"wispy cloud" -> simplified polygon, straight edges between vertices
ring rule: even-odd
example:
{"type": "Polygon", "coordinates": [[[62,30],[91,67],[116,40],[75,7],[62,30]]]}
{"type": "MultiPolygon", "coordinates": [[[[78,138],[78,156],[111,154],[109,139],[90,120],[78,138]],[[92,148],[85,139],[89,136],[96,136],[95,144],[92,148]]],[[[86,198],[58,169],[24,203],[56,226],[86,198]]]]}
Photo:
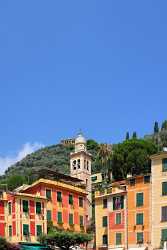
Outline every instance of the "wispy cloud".
{"type": "Polygon", "coordinates": [[[24,158],[26,155],[30,154],[35,151],[45,146],[43,144],[38,142],[32,143],[26,142],[28,143],[25,143],[17,153],[15,156],[9,156],[1,157],[0,155],[0,175],[2,175],[7,168],[17,162],[24,158]]]}

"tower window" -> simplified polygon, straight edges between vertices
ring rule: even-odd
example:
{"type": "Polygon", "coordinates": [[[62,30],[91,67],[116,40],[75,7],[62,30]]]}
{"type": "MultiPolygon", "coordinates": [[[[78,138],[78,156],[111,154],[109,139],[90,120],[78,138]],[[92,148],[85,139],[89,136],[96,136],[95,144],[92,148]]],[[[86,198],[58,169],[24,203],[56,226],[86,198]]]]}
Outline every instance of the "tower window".
{"type": "Polygon", "coordinates": [[[77,162],[78,169],[80,169],[80,159],[78,159],[77,162]]]}
{"type": "Polygon", "coordinates": [[[76,170],[76,160],[74,160],[72,164],[74,170],[76,170]]]}
{"type": "Polygon", "coordinates": [[[87,161],[87,170],[89,170],[89,161],[87,161]]]}
{"type": "Polygon", "coordinates": [[[84,169],[86,169],[86,160],[84,160],[84,169]]]}

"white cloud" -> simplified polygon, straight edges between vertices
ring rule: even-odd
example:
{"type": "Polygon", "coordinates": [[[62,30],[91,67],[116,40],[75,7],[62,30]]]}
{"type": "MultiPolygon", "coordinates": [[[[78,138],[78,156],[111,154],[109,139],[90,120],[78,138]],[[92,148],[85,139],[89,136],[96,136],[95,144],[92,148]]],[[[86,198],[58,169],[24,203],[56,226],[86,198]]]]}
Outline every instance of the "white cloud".
{"type": "Polygon", "coordinates": [[[35,151],[43,147],[44,147],[44,145],[40,143],[36,142],[35,143],[31,143],[27,142],[29,143],[25,143],[17,153],[15,156],[9,156],[1,157],[0,155],[0,175],[2,175],[7,168],[18,161],[19,161],[25,157],[26,155],[30,154],[35,151]]]}

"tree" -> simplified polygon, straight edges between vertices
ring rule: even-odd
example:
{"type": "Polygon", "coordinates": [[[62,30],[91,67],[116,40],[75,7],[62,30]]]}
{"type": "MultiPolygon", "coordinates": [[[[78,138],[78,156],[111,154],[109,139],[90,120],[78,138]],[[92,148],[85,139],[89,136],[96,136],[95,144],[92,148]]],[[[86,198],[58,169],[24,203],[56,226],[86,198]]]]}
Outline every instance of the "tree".
{"type": "Polygon", "coordinates": [[[157,148],[153,142],[140,139],[131,139],[124,141],[124,142],[117,145],[113,148],[112,163],[112,170],[113,176],[115,180],[120,180],[126,178],[128,173],[133,174],[137,174],[146,173],[150,172],[151,162],[149,156],[157,152],[157,148]]]}
{"type": "Polygon", "coordinates": [[[126,140],[129,140],[130,138],[129,132],[126,132],[126,140]]]}
{"type": "Polygon", "coordinates": [[[19,247],[16,245],[12,244],[8,242],[7,242],[5,238],[0,237],[0,250],[2,249],[5,250],[19,250],[19,247]]]}
{"type": "Polygon", "coordinates": [[[27,183],[27,182],[26,178],[20,175],[11,175],[13,176],[9,176],[6,180],[6,183],[9,190],[12,190],[19,186],[20,186],[27,183]]]}
{"type": "Polygon", "coordinates": [[[167,130],[167,120],[165,120],[162,124],[161,130],[164,131],[162,130],[167,130]]]}
{"type": "Polygon", "coordinates": [[[157,120],[154,125],[154,134],[157,134],[159,131],[159,126],[157,120]]]}
{"type": "Polygon", "coordinates": [[[137,133],[135,132],[133,132],[132,138],[135,139],[137,139],[137,133]]]}
{"type": "Polygon", "coordinates": [[[39,239],[41,243],[50,244],[48,245],[56,246],[63,250],[68,250],[72,247],[74,247],[78,245],[86,243],[87,244],[91,239],[92,241],[92,235],[85,233],[81,233],[66,231],[61,231],[53,230],[48,233],[48,235],[44,235],[39,238],[41,239],[39,239]]]}

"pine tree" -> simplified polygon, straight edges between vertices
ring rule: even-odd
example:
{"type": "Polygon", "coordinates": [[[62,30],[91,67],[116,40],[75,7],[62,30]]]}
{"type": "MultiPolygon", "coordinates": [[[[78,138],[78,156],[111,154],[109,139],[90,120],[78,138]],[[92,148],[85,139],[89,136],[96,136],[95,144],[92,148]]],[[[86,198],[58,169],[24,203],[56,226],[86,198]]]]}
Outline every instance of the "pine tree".
{"type": "Polygon", "coordinates": [[[154,125],[154,134],[158,133],[159,131],[159,126],[157,120],[154,125]]]}
{"type": "Polygon", "coordinates": [[[161,130],[167,130],[167,120],[165,120],[162,124],[161,130]]]}
{"type": "Polygon", "coordinates": [[[126,132],[126,140],[129,140],[130,137],[129,132],[126,132]]]}
{"type": "Polygon", "coordinates": [[[132,138],[135,139],[137,139],[137,133],[135,132],[133,132],[132,138]]]}

